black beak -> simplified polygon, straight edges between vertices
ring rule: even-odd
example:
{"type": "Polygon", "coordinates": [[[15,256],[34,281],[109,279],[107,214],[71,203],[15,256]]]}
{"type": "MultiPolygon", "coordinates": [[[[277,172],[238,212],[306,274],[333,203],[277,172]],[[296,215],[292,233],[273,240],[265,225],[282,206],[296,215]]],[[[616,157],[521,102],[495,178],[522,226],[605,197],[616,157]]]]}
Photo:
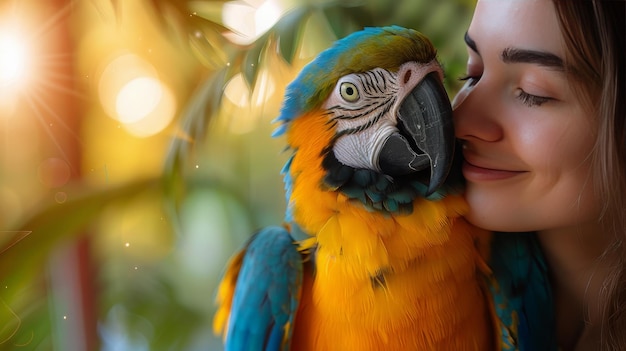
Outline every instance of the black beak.
{"type": "Polygon", "coordinates": [[[397,126],[400,131],[390,135],[378,156],[379,166],[383,173],[393,176],[405,175],[430,168],[430,173],[427,196],[435,192],[445,181],[453,161],[455,139],[452,118],[452,108],[447,94],[437,73],[433,72],[427,75],[411,92],[402,102],[399,111],[397,126]]]}

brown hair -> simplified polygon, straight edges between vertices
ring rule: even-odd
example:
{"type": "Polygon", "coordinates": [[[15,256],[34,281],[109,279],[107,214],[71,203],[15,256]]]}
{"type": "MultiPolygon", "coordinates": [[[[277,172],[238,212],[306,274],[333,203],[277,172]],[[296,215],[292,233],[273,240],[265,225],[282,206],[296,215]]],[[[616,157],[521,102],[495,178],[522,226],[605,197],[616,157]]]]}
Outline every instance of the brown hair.
{"type": "Polygon", "coordinates": [[[601,219],[612,232],[615,239],[614,244],[606,250],[618,258],[613,270],[604,283],[601,297],[602,303],[601,350],[626,350],[626,23],[626,0],[553,0],[557,12],[567,48],[566,60],[572,69],[571,77],[582,101],[598,119],[598,135],[593,155],[596,188],[605,205],[601,219]]]}

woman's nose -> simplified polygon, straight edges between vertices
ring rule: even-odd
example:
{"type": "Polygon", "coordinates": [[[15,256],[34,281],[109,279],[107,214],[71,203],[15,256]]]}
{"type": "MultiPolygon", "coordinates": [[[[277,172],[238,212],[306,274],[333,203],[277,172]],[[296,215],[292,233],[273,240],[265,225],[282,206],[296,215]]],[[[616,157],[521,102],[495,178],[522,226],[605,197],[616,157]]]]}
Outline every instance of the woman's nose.
{"type": "Polygon", "coordinates": [[[454,115],[454,125],[456,137],[463,140],[480,140],[490,142],[499,141],[503,136],[503,129],[498,119],[497,112],[497,94],[490,94],[487,88],[480,82],[473,87],[465,86],[461,90],[453,100],[454,115]]]}

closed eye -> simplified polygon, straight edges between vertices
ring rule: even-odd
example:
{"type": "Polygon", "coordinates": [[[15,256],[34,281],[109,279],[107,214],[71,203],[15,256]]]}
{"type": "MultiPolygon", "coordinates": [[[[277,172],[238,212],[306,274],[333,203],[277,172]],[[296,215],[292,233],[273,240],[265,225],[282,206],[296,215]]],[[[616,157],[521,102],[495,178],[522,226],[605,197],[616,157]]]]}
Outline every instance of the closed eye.
{"type": "Polygon", "coordinates": [[[470,87],[475,85],[476,84],[477,84],[481,77],[479,76],[468,75],[460,78],[458,79],[461,81],[467,82],[466,83],[470,87]]]}
{"type": "Polygon", "coordinates": [[[525,105],[529,107],[541,106],[543,104],[553,99],[549,97],[539,96],[527,93],[523,90],[522,89],[518,89],[516,95],[517,98],[525,105]]]}

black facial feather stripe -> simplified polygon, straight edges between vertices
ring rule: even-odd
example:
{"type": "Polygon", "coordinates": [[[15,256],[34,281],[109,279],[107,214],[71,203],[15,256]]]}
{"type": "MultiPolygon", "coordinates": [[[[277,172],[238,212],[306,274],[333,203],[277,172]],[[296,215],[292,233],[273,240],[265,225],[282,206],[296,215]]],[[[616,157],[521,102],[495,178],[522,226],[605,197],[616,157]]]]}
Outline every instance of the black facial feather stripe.
{"type": "Polygon", "coordinates": [[[353,134],[358,133],[365,130],[369,128],[379,121],[382,117],[390,111],[393,105],[393,101],[395,101],[395,96],[392,100],[386,103],[381,106],[382,110],[378,109],[377,113],[373,114],[373,118],[368,118],[365,124],[362,124],[356,127],[351,128],[338,131],[336,136],[339,137],[345,135],[353,134]]]}
{"type": "Polygon", "coordinates": [[[344,121],[354,121],[347,125],[343,124],[343,129],[337,130],[337,137],[344,135],[358,133],[371,127],[390,111],[396,102],[398,87],[396,77],[392,72],[379,68],[358,74],[354,74],[355,79],[353,82],[357,87],[360,96],[359,100],[353,103],[347,102],[328,108],[332,116],[330,120],[335,122],[344,121]],[[359,119],[363,119],[363,122],[355,126],[359,119]]]}
{"type": "MultiPolygon", "coordinates": [[[[372,94],[371,89],[375,90],[375,93],[384,94],[386,91],[385,87],[379,81],[375,71],[369,71],[358,78],[364,83],[363,86],[366,94],[372,94]]],[[[382,81],[385,81],[384,76],[382,81]]]]}
{"type": "Polygon", "coordinates": [[[342,106],[334,106],[329,109],[330,114],[335,115],[330,119],[335,120],[352,120],[361,118],[368,115],[376,110],[385,107],[383,106],[389,102],[385,100],[378,99],[362,105],[355,109],[346,108],[342,106]],[[360,111],[359,113],[355,113],[356,111],[360,111]]]}

